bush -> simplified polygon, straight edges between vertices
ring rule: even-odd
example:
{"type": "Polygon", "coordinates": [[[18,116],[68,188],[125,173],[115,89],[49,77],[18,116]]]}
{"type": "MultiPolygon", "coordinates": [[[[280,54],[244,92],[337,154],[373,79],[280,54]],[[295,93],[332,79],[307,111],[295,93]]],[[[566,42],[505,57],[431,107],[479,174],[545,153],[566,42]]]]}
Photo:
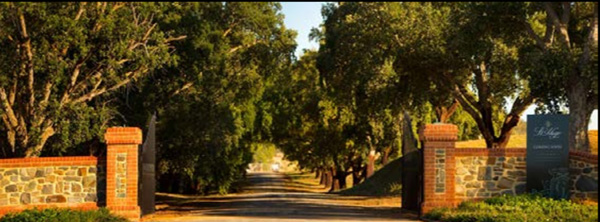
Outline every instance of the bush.
{"type": "Polygon", "coordinates": [[[72,222],[124,222],[129,221],[124,218],[110,214],[108,210],[104,208],[98,210],[82,211],[73,210],[64,208],[66,209],[43,209],[45,210],[31,209],[16,213],[10,213],[1,218],[0,217],[0,222],[61,222],[65,221],[72,222]]]}
{"type": "Polygon", "coordinates": [[[449,222],[496,222],[531,221],[535,222],[542,221],[571,221],[575,222],[579,221],[583,222],[594,221],[598,221],[598,205],[585,205],[566,200],[556,200],[532,194],[526,194],[517,196],[507,195],[490,198],[480,202],[467,201],[462,203],[455,209],[441,208],[435,209],[423,216],[428,219],[449,222]]]}

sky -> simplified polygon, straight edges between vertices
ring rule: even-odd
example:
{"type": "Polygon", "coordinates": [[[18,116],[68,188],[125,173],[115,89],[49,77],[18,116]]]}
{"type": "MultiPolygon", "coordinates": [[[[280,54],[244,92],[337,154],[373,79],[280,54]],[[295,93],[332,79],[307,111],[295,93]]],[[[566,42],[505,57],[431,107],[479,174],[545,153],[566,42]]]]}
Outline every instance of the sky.
{"type": "MultiPolygon", "coordinates": [[[[317,50],[319,46],[317,42],[309,40],[308,36],[312,27],[318,28],[322,21],[321,8],[324,2],[282,2],[282,12],[285,16],[284,22],[287,28],[296,30],[298,34],[296,40],[298,46],[296,50],[296,56],[299,58],[302,54],[302,49],[313,49],[317,50]]],[[[588,129],[598,129],[598,110],[595,110],[592,115],[588,129]]],[[[534,114],[535,106],[531,105],[524,113],[521,118],[526,121],[527,115],[534,114]]]]}

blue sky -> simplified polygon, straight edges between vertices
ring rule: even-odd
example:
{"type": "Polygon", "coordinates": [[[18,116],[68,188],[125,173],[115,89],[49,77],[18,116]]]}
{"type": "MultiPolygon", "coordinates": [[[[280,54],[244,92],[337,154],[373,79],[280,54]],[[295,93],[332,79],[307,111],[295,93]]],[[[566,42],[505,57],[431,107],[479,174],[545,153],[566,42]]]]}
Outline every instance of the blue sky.
{"type": "MultiPolygon", "coordinates": [[[[318,49],[319,45],[313,41],[309,41],[308,36],[312,27],[319,27],[322,21],[321,8],[325,2],[282,2],[282,13],[286,16],[284,21],[287,28],[296,30],[298,34],[296,41],[298,44],[296,51],[296,56],[299,58],[302,54],[302,49],[318,49]]],[[[592,115],[589,129],[598,129],[598,110],[595,110],[592,115]]],[[[534,114],[535,106],[530,106],[525,112],[522,117],[525,121],[528,114],[534,114]]]]}

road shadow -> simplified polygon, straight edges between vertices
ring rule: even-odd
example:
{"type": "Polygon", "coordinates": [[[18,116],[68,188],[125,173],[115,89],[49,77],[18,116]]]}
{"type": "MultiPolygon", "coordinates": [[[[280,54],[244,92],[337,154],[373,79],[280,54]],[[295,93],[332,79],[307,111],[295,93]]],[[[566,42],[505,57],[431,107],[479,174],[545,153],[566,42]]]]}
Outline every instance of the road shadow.
{"type": "Polygon", "coordinates": [[[314,190],[316,185],[302,182],[296,182],[280,175],[266,174],[250,174],[248,179],[252,185],[244,189],[247,193],[229,195],[225,196],[208,196],[210,197],[157,194],[157,204],[163,205],[157,214],[167,214],[201,216],[236,217],[277,219],[336,220],[360,220],[364,221],[379,220],[419,219],[416,214],[401,210],[399,202],[398,207],[380,206],[365,206],[351,203],[359,203],[370,198],[363,196],[343,196],[335,194],[329,194],[322,192],[307,192],[302,190],[314,190]]]}

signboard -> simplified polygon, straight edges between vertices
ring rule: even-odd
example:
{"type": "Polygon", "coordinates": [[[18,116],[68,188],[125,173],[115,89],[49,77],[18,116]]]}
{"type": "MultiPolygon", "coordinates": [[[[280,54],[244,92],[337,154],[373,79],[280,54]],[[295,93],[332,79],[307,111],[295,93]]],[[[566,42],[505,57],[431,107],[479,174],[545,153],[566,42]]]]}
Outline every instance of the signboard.
{"type": "Polygon", "coordinates": [[[527,192],[540,193],[545,196],[557,199],[565,199],[569,197],[569,151],[568,136],[569,128],[568,115],[528,115],[527,120],[527,182],[527,192]]]}

